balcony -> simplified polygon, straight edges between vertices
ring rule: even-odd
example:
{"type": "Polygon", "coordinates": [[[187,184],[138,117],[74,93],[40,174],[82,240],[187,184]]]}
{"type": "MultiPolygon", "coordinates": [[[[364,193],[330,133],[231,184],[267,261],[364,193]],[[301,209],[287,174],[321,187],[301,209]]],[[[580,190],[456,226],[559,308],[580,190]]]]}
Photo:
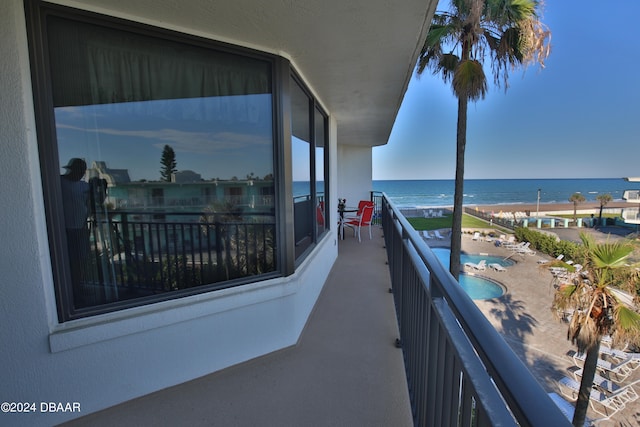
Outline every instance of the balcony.
{"type": "Polygon", "coordinates": [[[623,194],[623,200],[625,200],[629,203],[640,203],[640,190],[625,190],[623,194]]]}
{"type": "Polygon", "coordinates": [[[634,224],[640,224],[640,208],[635,207],[637,208],[626,208],[622,209],[621,215],[623,220],[625,223],[634,224]]]}
{"type": "Polygon", "coordinates": [[[181,385],[146,396],[72,422],[68,425],[231,425],[387,425],[402,426],[479,425],[563,426],[569,424],[528,370],[448,273],[402,215],[385,198],[378,202],[382,212],[382,228],[376,226],[373,240],[363,239],[361,243],[349,236],[339,242],[338,258],[306,327],[297,345],[181,385]]]}

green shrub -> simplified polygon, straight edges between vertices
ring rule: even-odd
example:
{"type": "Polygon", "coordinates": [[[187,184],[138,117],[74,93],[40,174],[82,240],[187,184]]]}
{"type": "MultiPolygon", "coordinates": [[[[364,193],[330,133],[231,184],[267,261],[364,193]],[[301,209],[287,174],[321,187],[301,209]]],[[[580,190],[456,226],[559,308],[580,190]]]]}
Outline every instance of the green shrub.
{"type": "Polygon", "coordinates": [[[557,241],[556,238],[551,235],[526,228],[518,227],[514,229],[514,234],[518,241],[523,241],[530,242],[532,249],[545,253],[553,257],[563,254],[566,259],[575,259],[579,257],[580,253],[580,246],[573,242],[561,240],[557,241]]]}

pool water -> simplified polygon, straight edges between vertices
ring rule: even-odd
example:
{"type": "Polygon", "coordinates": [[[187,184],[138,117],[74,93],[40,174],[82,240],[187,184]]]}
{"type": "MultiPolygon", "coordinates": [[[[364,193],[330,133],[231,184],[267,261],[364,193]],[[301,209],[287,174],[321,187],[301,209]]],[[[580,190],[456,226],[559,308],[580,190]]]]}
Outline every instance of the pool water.
{"type": "MultiPolygon", "coordinates": [[[[502,296],[506,289],[498,283],[486,278],[463,273],[459,275],[459,283],[471,299],[478,300],[496,298],[502,296]]],[[[485,259],[487,264],[494,263],[498,263],[505,267],[511,266],[515,263],[510,260],[506,260],[501,257],[477,255],[471,255],[462,253],[461,256],[461,264],[468,262],[478,263],[481,259],[485,259]]],[[[446,248],[432,248],[432,250],[442,264],[448,269],[449,263],[450,250],[446,248]]]]}
{"type": "Polygon", "coordinates": [[[504,288],[495,282],[482,277],[462,273],[459,277],[459,282],[461,286],[469,296],[472,299],[477,300],[481,300],[495,298],[502,296],[504,293],[504,288]]]}
{"type": "MultiPolygon", "coordinates": [[[[463,253],[461,255],[461,264],[463,265],[468,262],[474,263],[478,263],[482,259],[486,260],[487,265],[493,263],[497,263],[505,267],[513,266],[516,263],[512,260],[497,256],[478,255],[474,255],[463,253]]],[[[449,265],[450,250],[447,248],[432,248],[433,253],[435,254],[444,266],[448,269],[449,265]]]]}

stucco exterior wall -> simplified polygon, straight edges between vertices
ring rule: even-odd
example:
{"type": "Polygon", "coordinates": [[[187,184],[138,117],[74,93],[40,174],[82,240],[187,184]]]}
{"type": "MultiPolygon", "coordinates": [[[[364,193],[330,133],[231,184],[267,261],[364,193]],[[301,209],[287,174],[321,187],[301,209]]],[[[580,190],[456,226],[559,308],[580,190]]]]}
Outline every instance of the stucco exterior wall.
{"type": "Polygon", "coordinates": [[[372,187],[372,147],[367,147],[344,145],[339,145],[337,152],[338,155],[337,166],[338,179],[337,198],[347,198],[347,206],[357,206],[359,200],[369,200],[372,187]]]}
{"type": "MultiPolygon", "coordinates": [[[[2,347],[0,354],[0,402],[36,402],[38,411],[30,414],[0,414],[0,425],[49,426],[173,385],[189,380],[296,343],[337,255],[334,233],[328,233],[293,276],[165,302],[60,324],[57,319],[38,155],[23,4],[22,0],[3,0],[0,4],[0,91],[0,212],[3,241],[0,251],[0,340],[2,347]],[[82,412],[53,414],[40,412],[40,402],[78,402],[82,412]]],[[[330,123],[330,151],[336,153],[336,124],[330,123]]],[[[331,180],[334,192],[337,179],[334,171],[331,180]]]]}

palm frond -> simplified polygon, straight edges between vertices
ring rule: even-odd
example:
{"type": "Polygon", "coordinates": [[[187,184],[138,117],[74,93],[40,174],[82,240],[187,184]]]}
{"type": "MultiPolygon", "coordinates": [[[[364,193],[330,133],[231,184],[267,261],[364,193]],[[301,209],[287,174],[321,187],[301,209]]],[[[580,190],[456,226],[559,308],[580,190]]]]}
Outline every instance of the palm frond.
{"type": "Polygon", "coordinates": [[[476,101],[485,97],[487,90],[487,83],[482,64],[476,60],[462,60],[455,71],[453,79],[453,88],[454,92],[458,98],[476,101]]]}
{"type": "Polygon", "coordinates": [[[537,16],[536,10],[539,6],[538,1],[532,0],[486,0],[485,13],[488,20],[495,22],[498,25],[507,25],[510,23],[524,20],[531,16],[537,16]]]}
{"type": "Polygon", "coordinates": [[[626,261],[633,251],[633,247],[624,243],[616,241],[617,242],[609,242],[597,245],[593,250],[593,257],[594,265],[598,268],[603,268],[612,269],[624,267],[626,266],[626,261]]]}
{"type": "Polygon", "coordinates": [[[618,304],[616,308],[614,316],[616,328],[615,334],[617,339],[623,342],[640,343],[640,314],[632,309],[622,304],[618,304]]]}

